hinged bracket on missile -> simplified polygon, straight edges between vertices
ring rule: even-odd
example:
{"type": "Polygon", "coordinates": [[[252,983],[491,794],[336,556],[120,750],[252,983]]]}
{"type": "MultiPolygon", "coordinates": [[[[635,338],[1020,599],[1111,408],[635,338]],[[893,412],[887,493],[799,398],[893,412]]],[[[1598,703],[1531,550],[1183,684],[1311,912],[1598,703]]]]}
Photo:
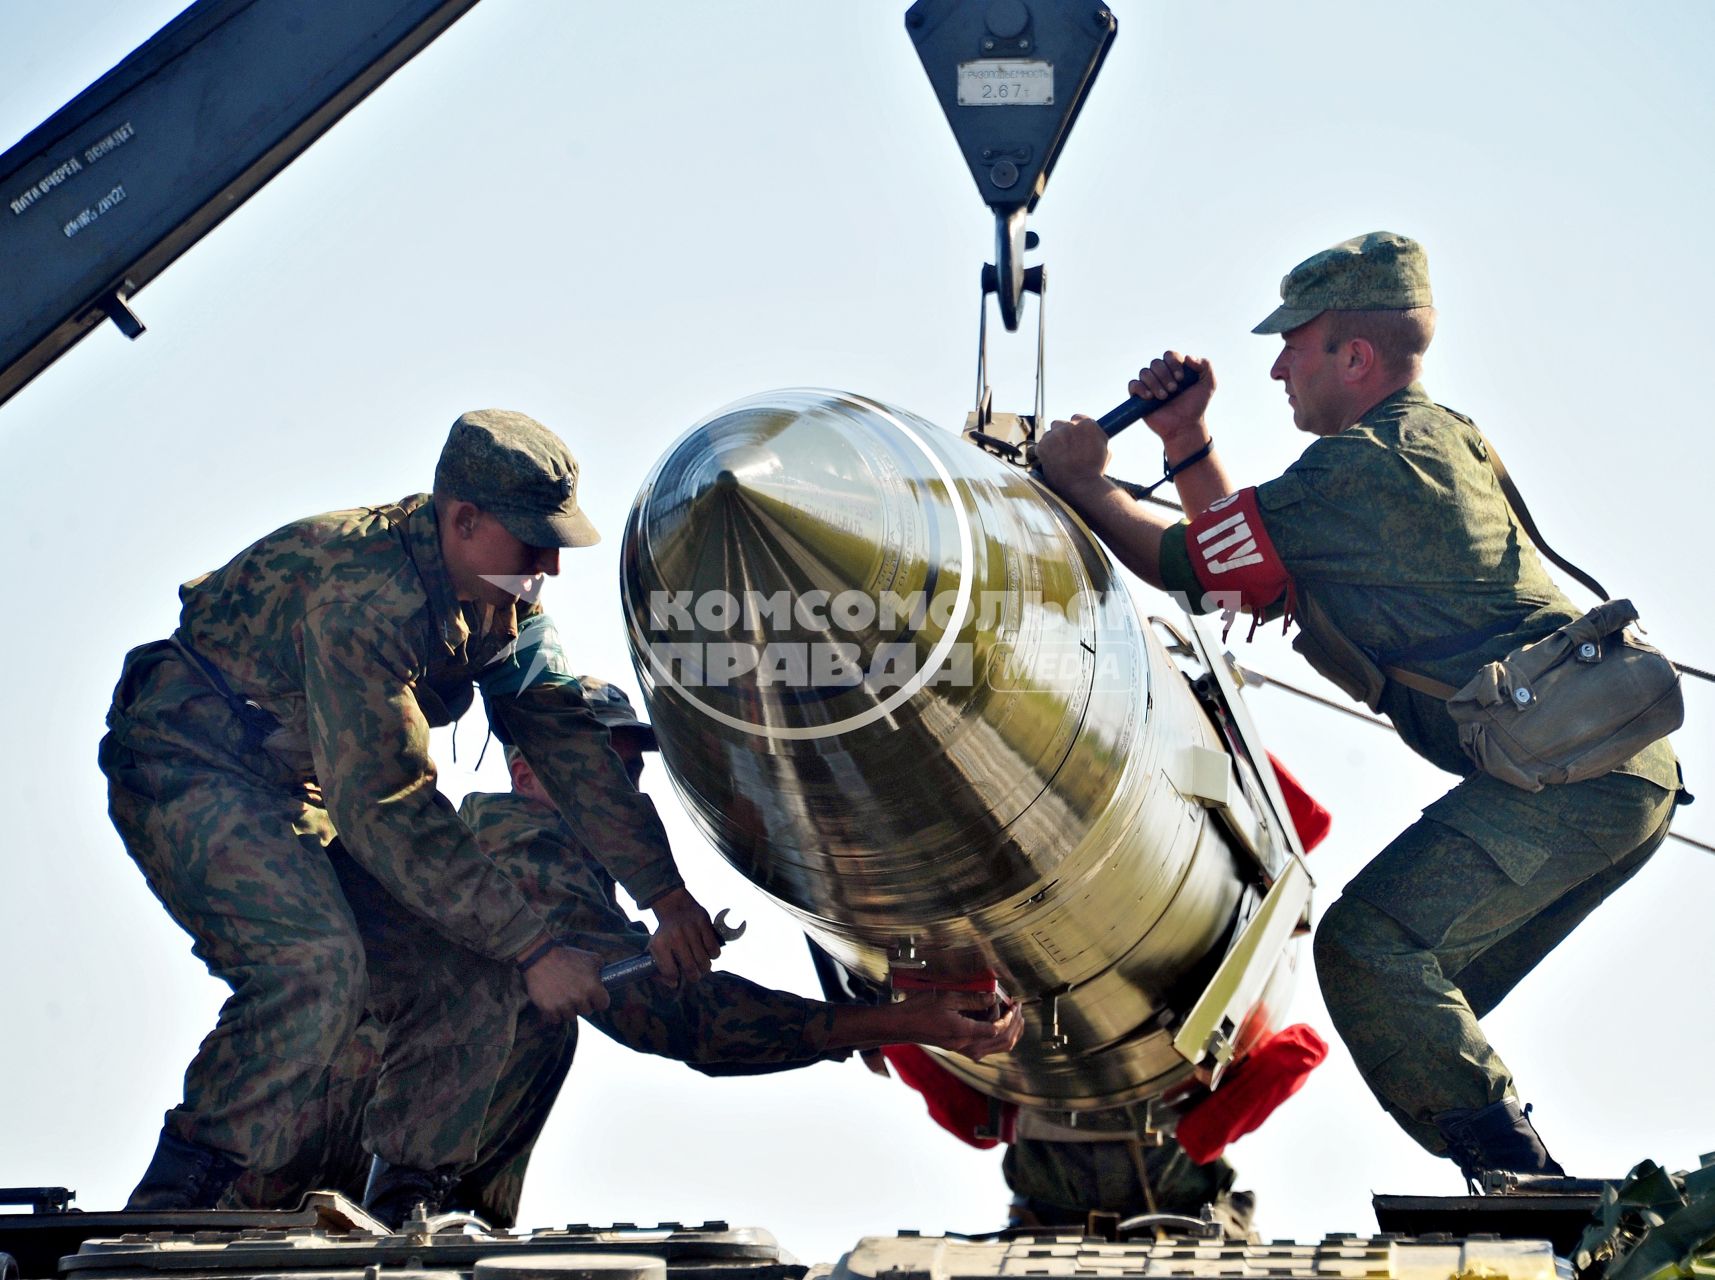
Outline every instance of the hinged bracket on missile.
{"type": "Polygon", "coordinates": [[[996,292],[1005,328],[1016,331],[1024,286],[1025,219],[1041,194],[1118,29],[1110,8],[1093,0],[917,0],[906,13],[906,26],[983,199],[996,215],[996,292]]]}

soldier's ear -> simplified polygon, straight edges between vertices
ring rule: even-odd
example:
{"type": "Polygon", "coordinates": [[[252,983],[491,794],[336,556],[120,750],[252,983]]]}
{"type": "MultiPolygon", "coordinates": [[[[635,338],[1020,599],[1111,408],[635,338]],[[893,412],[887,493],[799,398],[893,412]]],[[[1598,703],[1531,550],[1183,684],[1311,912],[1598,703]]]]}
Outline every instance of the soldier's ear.
{"type": "Polygon", "coordinates": [[[449,526],[459,538],[467,540],[472,536],[481,514],[480,510],[475,504],[459,499],[454,499],[447,505],[446,514],[449,526]]]}
{"type": "Polygon", "coordinates": [[[1372,342],[1368,338],[1357,337],[1348,342],[1348,368],[1355,379],[1363,377],[1380,364],[1380,356],[1372,342]]]}
{"type": "Polygon", "coordinates": [[[511,758],[508,762],[510,780],[515,791],[522,792],[526,791],[533,780],[533,774],[527,762],[520,755],[511,758]]]}

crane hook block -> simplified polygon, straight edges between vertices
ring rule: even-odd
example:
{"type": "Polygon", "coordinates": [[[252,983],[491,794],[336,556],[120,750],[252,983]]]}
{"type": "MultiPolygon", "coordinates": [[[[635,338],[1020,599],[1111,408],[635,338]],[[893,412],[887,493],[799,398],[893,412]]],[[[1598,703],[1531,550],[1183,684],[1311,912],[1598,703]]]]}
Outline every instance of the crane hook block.
{"type": "Polygon", "coordinates": [[[906,13],[906,27],[983,199],[996,216],[1000,312],[1008,330],[1015,330],[1023,283],[1024,216],[1035,205],[1118,29],[1110,8],[1093,0],[917,0],[906,13]]]}

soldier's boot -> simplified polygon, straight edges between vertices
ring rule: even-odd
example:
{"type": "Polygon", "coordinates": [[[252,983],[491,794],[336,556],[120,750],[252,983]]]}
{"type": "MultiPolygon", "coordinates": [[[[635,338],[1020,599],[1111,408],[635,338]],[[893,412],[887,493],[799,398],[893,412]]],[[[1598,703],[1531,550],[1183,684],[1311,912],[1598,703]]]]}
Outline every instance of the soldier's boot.
{"type": "Polygon", "coordinates": [[[444,1203],[459,1181],[459,1174],[451,1170],[427,1171],[392,1164],[377,1156],[373,1160],[363,1200],[363,1210],[396,1231],[408,1219],[417,1215],[419,1208],[425,1217],[439,1213],[446,1207],[444,1203]]]}
{"type": "Polygon", "coordinates": [[[1521,1107],[1516,1097],[1508,1097],[1478,1109],[1453,1109],[1431,1117],[1449,1147],[1448,1155],[1458,1163],[1470,1187],[1479,1187],[1484,1173],[1495,1172],[1527,1173],[1564,1176],[1564,1168],[1551,1156],[1529,1118],[1530,1106],[1521,1107]]]}
{"type": "Polygon", "coordinates": [[[204,1210],[213,1208],[242,1172],[241,1167],[224,1153],[178,1137],[163,1128],[154,1154],[141,1180],[128,1199],[126,1209],[135,1211],[204,1210]]]}

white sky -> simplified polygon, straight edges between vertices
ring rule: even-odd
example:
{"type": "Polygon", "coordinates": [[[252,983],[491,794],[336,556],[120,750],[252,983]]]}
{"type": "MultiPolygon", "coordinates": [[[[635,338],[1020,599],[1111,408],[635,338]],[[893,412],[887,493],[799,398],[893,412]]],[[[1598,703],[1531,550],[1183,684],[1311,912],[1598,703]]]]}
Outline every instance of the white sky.
{"type": "MultiPolygon", "coordinates": [[[[173,627],[176,586],[287,519],[425,489],[447,424],[468,407],[517,407],[558,428],[585,463],[584,504],[609,540],[573,554],[547,595],[583,669],[632,680],[616,605],[617,535],[638,483],[672,439],[716,406],[776,386],[848,388],[960,426],[973,382],[977,279],[992,229],[902,27],[903,3],[486,0],[133,302],[150,332],[135,345],[103,328],[0,410],[0,510],[7,512],[14,623],[0,637],[0,775],[12,789],[0,882],[0,1185],[67,1183],[89,1209],[121,1203],[223,995],[129,864],[108,822],[94,750],[123,651],[173,627]]],[[[1053,413],[1109,408],[1137,363],[1169,344],[1212,356],[1222,384],[1212,417],[1228,465],[1251,483],[1277,473],[1303,446],[1267,373],[1276,343],[1249,336],[1291,264],[1328,243],[1380,227],[1427,244],[1442,321],[1426,383],[1486,426],[1558,548],[1637,600],[1654,641],[1689,663],[1715,667],[1707,523],[1714,452],[1704,394],[1715,283],[1715,8],[1704,4],[1158,5],[1119,0],[1120,36],[1035,218],[1051,278],[1048,402],[1053,413]]],[[[802,1258],[830,1261],[864,1232],[992,1228],[1006,1199],[995,1154],[968,1152],[929,1124],[914,1094],[850,1065],[718,1083],[588,1034],[524,1199],[528,1223],[719,1217],[770,1228],[802,1258]]],[[[1715,962],[1715,857],[1670,843],[1648,870],[1531,977],[1489,1023],[1556,1155],[1577,1173],[1614,1176],[1645,1156],[1682,1168],[1715,1143],[1707,1106],[1715,1050],[1706,978],[1715,962]]],[[[1232,1148],[1267,1237],[1373,1230],[1369,1191],[1454,1193],[1457,1172],[1419,1152],[1379,1111],[1340,1049],[1268,1127],[1232,1148]]],[[[1321,904],[1448,782],[1382,734],[1266,690],[1250,700],[1272,746],[1336,813],[1334,835],[1312,858],[1321,904]]],[[[173,0],[0,3],[0,147],[14,142],[166,21],[173,0]]],[[[657,766],[649,777],[694,890],[754,923],[727,963],[756,979],[814,992],[797,933],[696,838],[657,766]]],[[[1692,683],[1679,749],[1704,803],[1682,814],[1683,830],[1715,838],[1715,696],[1692,683]]],[[[483,729],[474,719],[442,761],[447,794],[504,785],[497,750],[473,773],[483,729]]],[[[999,408],[1027,409],[1032,339],[995,350],[999,408]]],[[[1239,655],[1282,678],[1316,682],[1277,637],[1239,655]]],[[[1147,476],[1159,457],[1141,431],[1118,444],[1115,470],[1147,476]]],[[[1294,1015],[1332,1036],[1305,958],[1294,1015]]]]}

